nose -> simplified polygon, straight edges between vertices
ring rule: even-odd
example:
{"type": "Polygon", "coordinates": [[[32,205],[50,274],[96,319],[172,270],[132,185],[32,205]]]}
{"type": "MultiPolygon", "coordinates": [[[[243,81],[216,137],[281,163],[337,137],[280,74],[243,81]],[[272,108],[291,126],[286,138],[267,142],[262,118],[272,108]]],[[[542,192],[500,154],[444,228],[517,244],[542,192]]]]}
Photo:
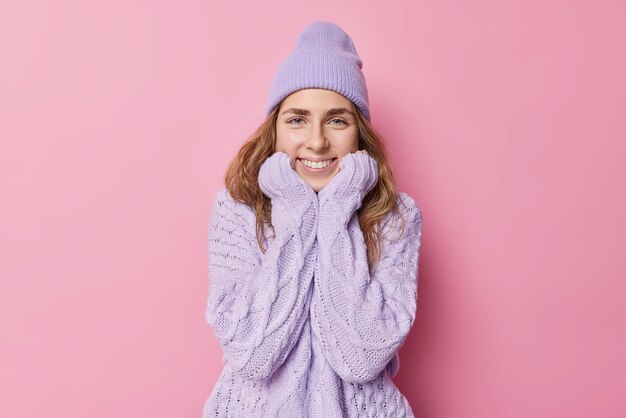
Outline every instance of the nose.
{"type": "Polygon", "coordinates": [[[323,127],[319,125],[315,125],[311,130],[310,136],[307,142],[307,147],[316,152],[324,150],[328,145],[328,143],[323,127]]]}

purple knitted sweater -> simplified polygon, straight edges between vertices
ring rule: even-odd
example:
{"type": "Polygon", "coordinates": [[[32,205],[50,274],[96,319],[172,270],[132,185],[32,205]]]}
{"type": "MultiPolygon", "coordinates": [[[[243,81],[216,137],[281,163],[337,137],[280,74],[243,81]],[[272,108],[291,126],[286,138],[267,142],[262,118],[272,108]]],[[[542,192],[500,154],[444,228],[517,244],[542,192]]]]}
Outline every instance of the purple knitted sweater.
{"type": "Polygon", "coordinates": [[[256,222],[254,209],[233,200],[224,186],[219,190],[212,207],[209,237],[209,268],[210,284],[206,316],[224,352],[224,368],[211,394],[204,404],[203,417],[414,417],[409,403],[392,381],[399,367],[398,349],[402,346],[415,318],[417,295],[417,272],[422,223],[421,211],[412,198],[400,191],[397,203],[406,225],[389,215],[382,224],[385,237],[379,264],[370,275],[365,243],[356,212],[368,191],[376,185],[378,173],[376,161],[367,154],[348,154],[340,160],[340,170],[318,194],[297,175],[285,153],[276,152],[262,164],[258,178],[261,189],[272,201],[272,228],[265,227],[267,252],[261,253],[256,240],[256,222]]]}

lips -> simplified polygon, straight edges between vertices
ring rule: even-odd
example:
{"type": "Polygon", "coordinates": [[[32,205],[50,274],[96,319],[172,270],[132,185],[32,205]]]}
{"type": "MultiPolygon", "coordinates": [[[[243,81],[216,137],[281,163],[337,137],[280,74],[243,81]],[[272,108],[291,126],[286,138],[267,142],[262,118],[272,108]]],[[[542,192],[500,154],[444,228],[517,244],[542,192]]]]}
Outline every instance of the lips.
{"type": "Polygon", "coordinates": [[[310,159],[312,160],[307,159],[307,161],[311,161],[315,162],[326,161],[330,160],[330,163],[325,167],[321,168],[317,168],[309,167],[305,165],[302,158],[297,159],[299,165],[303,171],[312,174],[324,174],[331,170],[331,169],[335,167],[337,159],[336,158],[316,159],[310,159]]]}

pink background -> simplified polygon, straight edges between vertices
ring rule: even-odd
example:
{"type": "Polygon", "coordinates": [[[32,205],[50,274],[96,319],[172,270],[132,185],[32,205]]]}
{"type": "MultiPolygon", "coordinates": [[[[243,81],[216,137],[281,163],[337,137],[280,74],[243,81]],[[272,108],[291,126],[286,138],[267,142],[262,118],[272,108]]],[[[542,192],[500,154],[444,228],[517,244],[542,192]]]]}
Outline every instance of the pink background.
{"type": "Polygon", "coordinates": [[[399,188],[418,200],[424,215],[417,321],[401,353],[401,369],[395,381],[420,418],[546,417],[622,417],[626,412],[626,285],[625,155],[626,125],[626,6],[620,1],[512,1],[360,2],[92,1],[1,1],[0,6],[0,417],[197,417],[221,370],[222,352],[204,318],[207,290],[207,232],[211,202],[237,149],[262,120],[271,77],[278,63],[289,53],[300,30],[313,20],[334,20],[351,35],[364,62],[374,124],[387,139],[399,188]]]}

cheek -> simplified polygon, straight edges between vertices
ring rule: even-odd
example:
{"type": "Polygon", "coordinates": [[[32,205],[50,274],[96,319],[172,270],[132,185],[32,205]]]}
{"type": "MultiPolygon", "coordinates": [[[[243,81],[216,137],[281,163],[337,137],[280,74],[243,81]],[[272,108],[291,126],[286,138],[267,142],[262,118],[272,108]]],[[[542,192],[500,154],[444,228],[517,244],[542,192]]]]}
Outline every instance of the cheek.
{"type": "Polygon", "coordinates": [[[282,131],[278,130],[276,140],[276,151],[283,151],[287,153],[295,152],[300,145],[302,141],[300,133],[296,133],[288,131],[282,131]]]}
{"type": "Polygon", "coordinates": [[[276,151],[284,151],[288,148],[289,142],[286,138],[285,135],[278,131],[276,135],[275,150],[276,151]]]}
{"type": "Polygon", "coordinates": [[[344,134],[346,135],[341,135],[337,137],[335,143],[341,154],[353,153],[358,150],[358,134],[354,133],[355,132],[349,133],[344,134]]]}

